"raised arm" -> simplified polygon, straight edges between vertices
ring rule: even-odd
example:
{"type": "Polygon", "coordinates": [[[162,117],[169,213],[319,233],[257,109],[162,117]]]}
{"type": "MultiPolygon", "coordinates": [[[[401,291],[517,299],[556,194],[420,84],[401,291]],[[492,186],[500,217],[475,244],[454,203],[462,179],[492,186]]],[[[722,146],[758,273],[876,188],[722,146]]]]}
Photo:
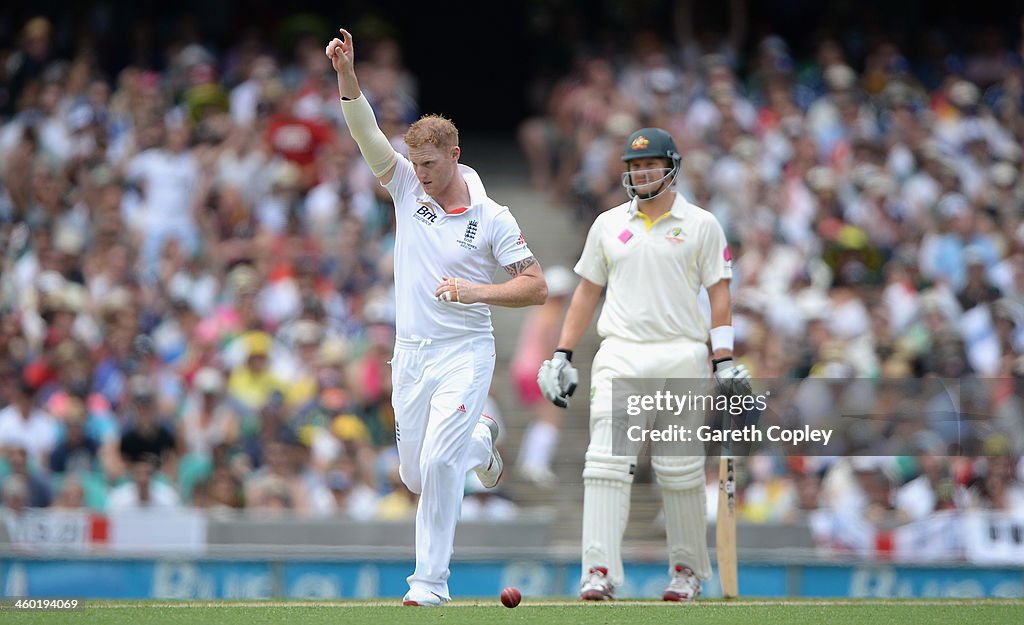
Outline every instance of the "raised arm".
{"type": "Polygon", "coordinates": [[[354,44],[351,34],[344,29],[339,29],[341,37],[333,39],[327,46],[325,52],[338,76],[338,86],[341,106],[346,123],[364,158],[377,178],[384,184],[388,184],[392,178],[397,160],[395,150],[377,124],[373,111],[360,89],[354,67],[354,44]]]}

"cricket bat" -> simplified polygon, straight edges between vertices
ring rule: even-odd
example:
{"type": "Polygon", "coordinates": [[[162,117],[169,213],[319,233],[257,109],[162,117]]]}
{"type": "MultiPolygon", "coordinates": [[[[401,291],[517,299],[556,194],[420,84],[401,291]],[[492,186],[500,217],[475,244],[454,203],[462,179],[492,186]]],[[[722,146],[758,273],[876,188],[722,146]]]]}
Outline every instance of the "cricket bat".
{"type": "Polygon", "coordinates": [[[720,457],[718,509],[716,527],[716,550],[718,571],[724,599],[738,597],[737,551],[736,546],[736,501],[735,460],[727,451],[720,457]]]}

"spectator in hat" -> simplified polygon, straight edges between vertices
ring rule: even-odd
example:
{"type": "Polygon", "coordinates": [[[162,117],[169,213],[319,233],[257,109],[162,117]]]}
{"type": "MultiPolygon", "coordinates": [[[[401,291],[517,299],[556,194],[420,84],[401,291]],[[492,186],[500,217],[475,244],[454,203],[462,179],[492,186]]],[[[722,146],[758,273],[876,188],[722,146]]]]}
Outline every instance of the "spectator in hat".
{"type": "Polygon", "coordinates": [[[350,472],[355,477],[371,475],[377,458],[377,453],[374,446],[374,438],[366,422],[357,415],[349,413],[344,413],[336,416],[332,421],[330,427],[330,432],[341,445],[340,457],[351,460],[350,472]]]}
{"type": "Polygon", "coordinates": [[[193,390],[185,399],[178,419],[177,434],[182,453],[211,459],[214,447],[223,444],[233,445],[240,437],[240,427],[238,415],[224,399],[224,375],[216,368],[208,366],[198,370],[193,378],[193,390]]]}
{"type": "MultiPolygon", "coordinates": [[[[219,330],[226,333],[243,333],[252,329],[262,328],[263,324],[258,307],[258,296],[261,277],[259,271],[251,264],[247,262],[234,264],[224,277],[222,297],[225,303],[216,311],[215,317],[218,321],[219,330]]],[[[236,347],[241,353],[236,360],[230,360],[232,365],[244,358],[244,342],[238,342],[236,347]]]]}
{"type": "Polygon", "coordinates": [[[940,226],[938,233],[929,233],[922,242],[920,250],[920,261],[924,275],[938,281],[942,281],[956,292],[961,291],[966,283],[966,264],[964,256],[966,248],[972,245],[986,267],[994,265],[998,256],[990,241],[978,235],[976,211],[967,198],[958,193],[949,193],[942,196],[936,206],[940,226]]]}
{"type": "Polygon", "coordinates": [[[52,398],[54,394],[60,391],[65,391],[80,398],[86,398],[91,393],[91,380],[93,372],[93,362],[90,352],[84,345],[74,340],[65,340],[50,353],[50,365],[54,370],[55,379],[48,386],[43,389],[48,398],[52,398]]]}
{"type": "Polygon", "coordinates": [[[964,286],[958,294],[957,298],[963,310],[967,311],[981,304],[990,304],[1000,297],[1000,291],[990,283],[983,253],[976,248],[969,246],[964,251],[964,258],[966,266],[966,277],[964,286]]]}
{"type": "Polygon", "coordinates": [[[1024,308],[1009,299],[1003,298],[994,302],[990,308],[998,349],[999,370],[1003,372],[1009,371],[1017,357],[1024,352],[1024,308]]]}
{"type": "Polygon", "coordinates": [[[757,122],[757,110],[738,90],[734,76],[729,69],[721,65],[715,64],[708,71],[708,79],[706,89],[697,95],[686,114],[684,136],[699,140],[710,141],[726,132],[752,132],[757,122]]]}
{"type": "Polygon", "coordinates": [[[958,496],[946,457],[947,449],[941,438],[932,432],[926,430],[918,433],[914,441],[914,461],[916,477],[899,487],[895,494],[895,505],[902,518],[909,521],[918,521],[926,518],[936,511],[954,509],[958,496]]]}
{"type": "Polygon", "coordinates": [[[316,367],[317,353],[324,337],[323,330],[318,322],[308,319],[300,319],[289,328],[290,348],[287,358],[282,358],[276,370],[280,372],[280,377],[287,386],[285,394],[286,405],[297,409],[310,401],[317,391],[316,367]]]}
{"type": "Polygon", "coordinates": [[[176,367],[185,363],[189,350],[189,344],[193,339],[196,327],[200,321],[200,317],[192,307],[188,300],[183,297],[174,296],[169,303],[169,314],[165,314],[163,321],[152,333],[155,352],[163,363],[168,363],[176,367]]]}
{"type": "Polygon", "coordinates": [[[968,358],[972,369],[986,376],[1004,375],[1009,372],[1014,360],[1022,347],[1021,337],[1018,331],[1021,321],[1022,311],[1009,300],[1002,298],[974,308],[964,313],[958,321],[959,331],[966,346],[968,358]]]}
{"type": "Polygon", "coordinates": [[[230,399],[243,410],[254,413],[260,410],[268,401],[272,393],[285,390],[284,386],[271,369],[269,361],[274,340],[269,333],[253,330],[241,335],[240,340],[245,353],[245,362],[232,370],[227,383],[227,393],[230,399]]]}
{"type": "Polygon", "coordinates": [[[350,510],[352,506],[351,497],[353,485],[353,481],[344,471],[338,470],[331,470],[325,476],[325,484],[332,497],[331,508],[335,515],[344,518],[352,518],[350,510]]]}
{"type": "Polygon", "coordinates": [[[143,376],[133,376],[128,383],[129,402],[124,419],[125,425],[121,435],[120,448],[121,456],[127,470],[133,471],[132,466],[144,460],[155,464],[156,468],[173,475],[175,470],[177,453],[177,443],[173,433],[166,424],[167,420],[159,411],[156,400],[156,392],[151,381],[143,376]]]}
{"type": "Polygon", "coordinates": [[[345,340],[338,337],[329,337],[319,344],[315,360],[315,371],[318,387],[325,388],[334,386],[345,387],[345,369],[350,357],[350,344],[345,340]]]}
{"type": "Polygon", "coordinates": [[[827,91],[811,104],[807,112],[806,120],[807,126],[815,140],[821,155],[830,154],[832,143],[841,136],[841,108],[849,102],[854,101],[857,78],[856,73],[846,64],[839,62],[822,69],[823,82],[827,91]]]}
{"type": "Polygon", "coordinates": [[[982,451],[986,455],[974,462],[975,475],[965,494],[966,508],[974,510],[983,510],[1000,511],[1016,515],[1024,512],[1024,487],[1017,478],[1015,468],[1020,458],[1010,454],[1009,443],[1005,436],[997,435],[987,440],[982,451]]]}

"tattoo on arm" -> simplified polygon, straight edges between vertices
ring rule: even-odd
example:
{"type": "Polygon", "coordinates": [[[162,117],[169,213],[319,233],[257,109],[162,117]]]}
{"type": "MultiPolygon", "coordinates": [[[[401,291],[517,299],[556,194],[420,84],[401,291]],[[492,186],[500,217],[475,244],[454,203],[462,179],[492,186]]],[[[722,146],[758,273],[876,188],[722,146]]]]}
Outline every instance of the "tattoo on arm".
{"type": "Polygon", "coordinates": [[[532,256],[517,262],[507,265],[503,267],[510,276],[515,277],[521,274],[528,268],[537,262],[534,256],[532,256]]]}

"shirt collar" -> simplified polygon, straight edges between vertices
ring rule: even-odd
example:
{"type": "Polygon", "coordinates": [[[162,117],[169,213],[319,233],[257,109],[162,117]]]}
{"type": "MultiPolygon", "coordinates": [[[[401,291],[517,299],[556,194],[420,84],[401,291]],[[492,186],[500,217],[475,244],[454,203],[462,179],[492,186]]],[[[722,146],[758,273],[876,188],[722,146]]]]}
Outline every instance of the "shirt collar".
{"type": "Polygon", "coordinates": [[[478,206],[483,204],[487,198],[487,194],[480,177],[476,171],[470,167],[459,163],[458,168],[459,172],[467,184],[470,197],[470,207],[478,206]]]}
{"type": "MultiPolygon", "coordinates": [[[[670,191],[675,195],[674,201],[669,211],[673,217],[681,219],[685,217],[689,204],[681,194],[674,191],[670,191]]],[[[631,219],[637,217],[639,210],[639,201],[634,197],[630,202],[627,211],[631,219]]]]}

